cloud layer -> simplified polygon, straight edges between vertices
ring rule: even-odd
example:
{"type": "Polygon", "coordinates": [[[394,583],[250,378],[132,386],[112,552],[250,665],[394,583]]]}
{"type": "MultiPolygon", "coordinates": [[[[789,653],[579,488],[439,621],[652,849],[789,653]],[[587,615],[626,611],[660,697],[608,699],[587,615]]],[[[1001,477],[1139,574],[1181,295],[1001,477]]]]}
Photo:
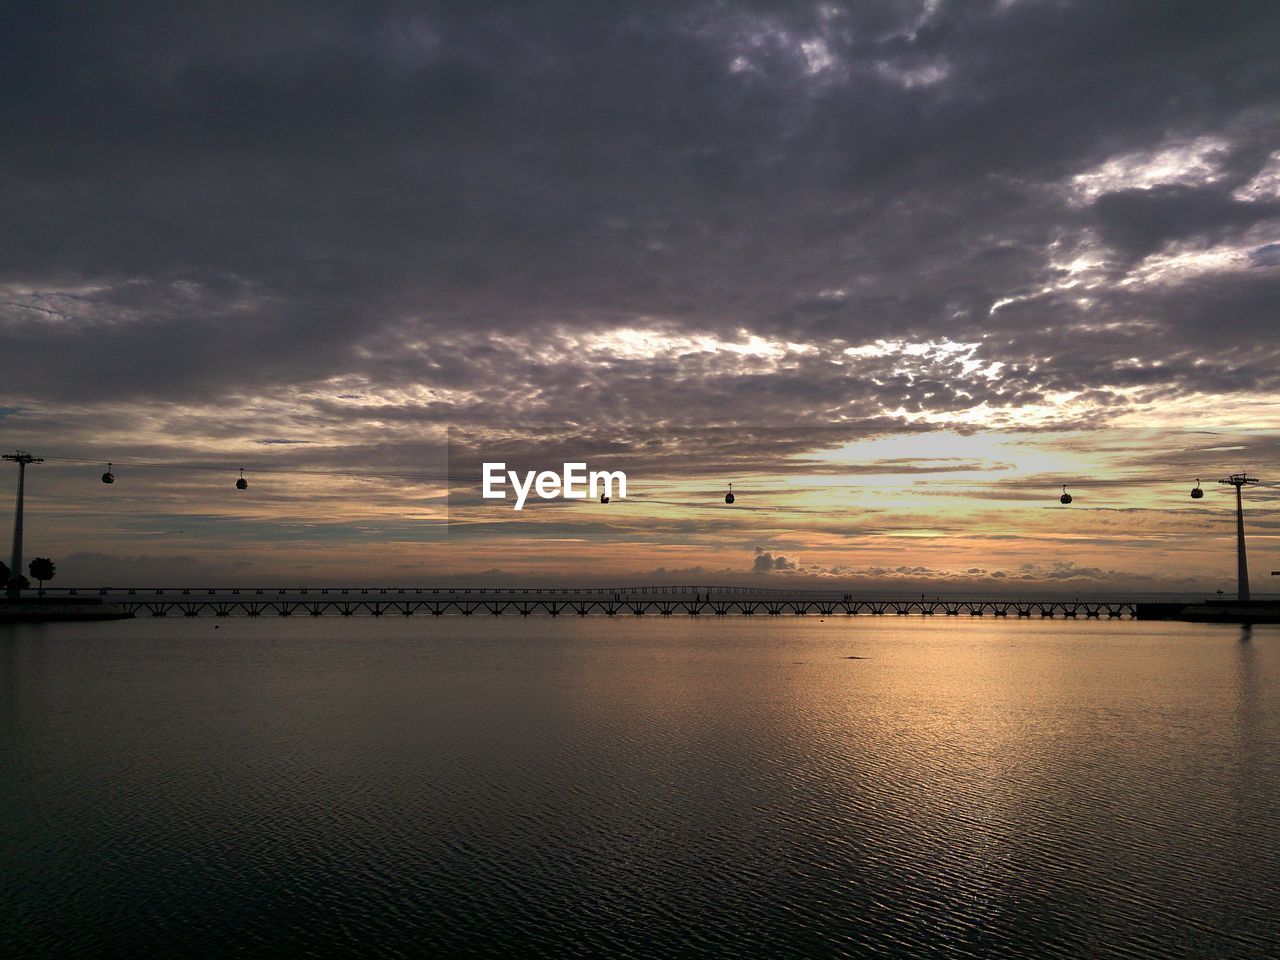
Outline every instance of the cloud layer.
{"type": "MultiPolygon", "coordinates": [[[[617,457],[649,479],[708,475],[710,488],[745,469],[792,473],[797,460],[867,437],[959,426],[1083,427],[1220,418],[1209,424],[1280,428],[1275,304],[1280,298],[1280,11],[1270,4],[972,2],[857,3],[280,4],[238,11],[224,4],[23,4],[0,31],[0,349],[2,441],[91,458],[257,462],[289,469],[421,473],[440,458],[449,428],[460,446],[617,457]]],[[[669,544],[698,536],[670,522],[669,544]]]]}

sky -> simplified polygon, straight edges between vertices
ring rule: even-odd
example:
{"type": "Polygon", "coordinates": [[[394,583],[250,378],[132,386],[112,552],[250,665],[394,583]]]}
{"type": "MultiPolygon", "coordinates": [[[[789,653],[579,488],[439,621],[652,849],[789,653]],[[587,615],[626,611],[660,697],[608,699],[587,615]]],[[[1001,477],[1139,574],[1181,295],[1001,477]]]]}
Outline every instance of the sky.
{"type": "Polygon", "coordinates": [[[6,3],[0,26],[0,445],[47,457],[28,471],[26,553],[58,562],[57,585],[560,583],[750,583],[877,590],[1145,591],[1235,589],[1233,493],[1216,479],[1246,468],[1265,482],[1246,493],[1254,589],[1275,588],[1280,546],[1280,6],[1270,2],[593,2],[84,4],[6,3]],[[520,512],[476,499],[481,459],[530,470],[575,461],[628,472],[627,500],[538,503],[520,512]]]}

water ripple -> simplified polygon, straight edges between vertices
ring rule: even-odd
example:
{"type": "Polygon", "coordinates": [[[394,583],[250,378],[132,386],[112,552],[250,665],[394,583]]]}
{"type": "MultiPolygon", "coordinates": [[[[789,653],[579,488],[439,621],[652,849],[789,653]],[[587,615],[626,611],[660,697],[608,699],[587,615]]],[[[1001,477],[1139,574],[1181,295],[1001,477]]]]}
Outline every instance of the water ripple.
{"type": "Polygon", "coordinates": [[[1225,628],[1127,623],[860,621],[227,622],[214,643],[204,622],[0,627],[2,656],[0,925],[6,956],[467,957],[1275,957],[1280,931],[1275,865],[1280,862],[1280,631],[1256,628],[1247,642],[1225,628]]]}

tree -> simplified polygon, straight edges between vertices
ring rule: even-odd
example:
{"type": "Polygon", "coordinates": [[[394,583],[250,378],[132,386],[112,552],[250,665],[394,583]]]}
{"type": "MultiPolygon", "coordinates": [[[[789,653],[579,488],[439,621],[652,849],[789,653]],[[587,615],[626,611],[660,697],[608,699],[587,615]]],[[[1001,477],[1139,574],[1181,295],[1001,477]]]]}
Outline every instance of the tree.
{"type": "Polygon", "coordinates": [[[3,561],[0,561],[0,587],[7,586],[9,580],[11,575],[9,568],[3,561]]]}
{"type": "Polygon", "coordinates": [[[43,583],[54,578],[56,571],[56,566],[50,559],[37,557],[29,563],[29,572],[31,577],[39,582],[39,595],[43,597],[43,583]]]}
{"type": "Polygon", "coordinates": [[[20,594],[21,590],[29,589],[30,583],[27,577],[20,575],[11,577],[8,582],[8,588],[16,594],[20,594]]]}

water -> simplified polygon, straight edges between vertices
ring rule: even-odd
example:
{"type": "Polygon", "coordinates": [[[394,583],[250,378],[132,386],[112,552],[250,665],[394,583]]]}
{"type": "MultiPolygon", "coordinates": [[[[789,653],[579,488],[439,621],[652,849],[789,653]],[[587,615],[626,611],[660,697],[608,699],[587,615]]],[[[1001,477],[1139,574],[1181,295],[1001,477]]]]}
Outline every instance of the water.
{"type": "Polygon", "coordinates": [[[433,619],[155,621],[0,628],[0,743],[0,948],[5,956],[744,957],[1274,957],[1280,938],[1280,630],[1162,624],[859,617],[855,619],[433,619]]]}

